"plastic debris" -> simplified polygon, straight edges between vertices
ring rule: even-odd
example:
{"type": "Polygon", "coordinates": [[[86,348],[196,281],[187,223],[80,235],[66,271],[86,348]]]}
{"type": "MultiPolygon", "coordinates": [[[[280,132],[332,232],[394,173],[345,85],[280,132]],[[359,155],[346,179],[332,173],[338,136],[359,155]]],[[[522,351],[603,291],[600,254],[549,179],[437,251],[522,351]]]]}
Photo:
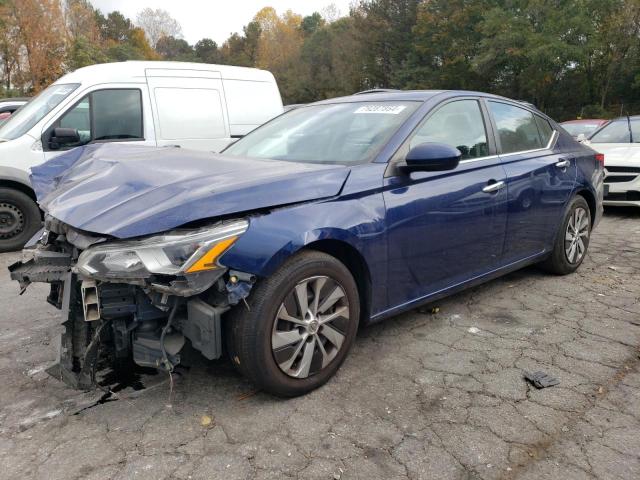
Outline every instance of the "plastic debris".
{"type": "Polygon", "coordinates": [[[418,312],[424,314],[435,314],[439,313],[440,309],[439,307],[435,306],[433,307],[422,307],[418,309],[418,312]]]}
{"type": "Polygon", "coordinates": [[[201,426],[206,427],[212,426],[211,425],[213,421],[211,417],[207,415],[203,415],[200,420],[201,426]]]}
{"type": "Polygon", "coordinates": [[[480,329],[474,326],[470,327],[469,326],[468,332],[473,334],[477,334],[480,333],[480,329]]]}
{"type": "Polygon", "coordinates": [[[525,372],[524,376],[526,380],[527,380],[537,388],[539,389],[553,386],[561,383],[555,378],[542,371],[538,371],[533,373],[525,372]]]}

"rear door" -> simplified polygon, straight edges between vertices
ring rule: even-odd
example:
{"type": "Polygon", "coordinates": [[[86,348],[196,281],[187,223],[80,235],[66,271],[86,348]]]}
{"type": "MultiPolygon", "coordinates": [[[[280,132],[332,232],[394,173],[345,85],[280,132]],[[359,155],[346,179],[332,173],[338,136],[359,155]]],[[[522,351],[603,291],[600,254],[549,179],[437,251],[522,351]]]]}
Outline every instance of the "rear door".
{"type": "Polygon", "coordinates": [[[220,73],[202,70],[146,69],[146,75],[152,101],[153,115],[158,145],[178,145],[185,148],[218,152],[230,143],[230,135],[226,101],[220,73]]]}
{"type": "Polygon", "coordinates": [[[387,185],[384,195],[388,233],[388,293],[390,305],[398,305],[429,296],[447,288],[481,275],[499,267],[506,228],[506,204],[505,171],[495,153],[488,125],[480,101],[475,97],[449,101],[433,109],[400,149],[393,161],[402,160],[411,147],[428,142],[446,143],[459,149],[463,154],[461,162],[455,170],[444,172],[414,172],[410,174],[397,174],[386,179],[387,185]]]}
{"type": "Polygon", "coordinates": [[[557,134],[545,118],[529,110],[513,104],[497,100],[486,100],[487,107],[491,115],[500,157],[507,176],[508,208],[508,217],[503,258],[503,263],[507,264],[536,255],[550,248],[562,217],[567,202],[575,186],[577,173],[575,153],[562,153],[554,148],[557,138],[557,134]]]}

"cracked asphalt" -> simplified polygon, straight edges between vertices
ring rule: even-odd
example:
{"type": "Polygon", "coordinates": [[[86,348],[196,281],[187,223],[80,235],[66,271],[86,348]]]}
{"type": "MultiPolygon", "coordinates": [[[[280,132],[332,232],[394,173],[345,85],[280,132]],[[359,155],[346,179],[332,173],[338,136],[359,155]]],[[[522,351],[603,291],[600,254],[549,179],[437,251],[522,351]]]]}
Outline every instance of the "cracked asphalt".
{"type": "Polygon", "coordinates": [[[208,362],[195,355],[187,355],[188,368],[173,376],[173,385],[165,375],[144,376],[137,387],[123,388],[105,402],[99,402],[102,392],[78,393],[46,375],[43,370],[55,359],[55,337],[59,329],[59,312],[45,303],[46,287],[35,285],[19,298],[17,285],[9,282],[6,266],[20,258],[18,254],[0,254],[0,478],[71,479],[278,479],[289,478],[312,479],[640,479],[640,210],[609,210],[594,234],[587,258],[577,274],[557,278],[529,268],[436,303],[438,312],[430,306],[360,330],[355,347],[336,377],[324,387],[303,397],[284,401],[256,391],[226,361],[208,362]],[[523,381],[524,370],[543,370],[559,379],[560,385],[538,390],[523,381]]]}

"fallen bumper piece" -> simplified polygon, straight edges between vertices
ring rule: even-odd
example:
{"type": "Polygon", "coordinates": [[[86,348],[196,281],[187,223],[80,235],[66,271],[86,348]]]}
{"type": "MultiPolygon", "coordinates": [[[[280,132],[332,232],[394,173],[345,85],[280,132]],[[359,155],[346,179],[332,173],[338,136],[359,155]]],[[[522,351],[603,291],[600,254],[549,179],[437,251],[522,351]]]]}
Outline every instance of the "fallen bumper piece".
{"type": "Polygon", "coordinates": [[[526,380],[527,380],[537,388],[540,389],[553,386],[561,383],[555,378],[542,371],[538,371],[533,373],[527,372],[526,371],[524,375],[526,380]]]}

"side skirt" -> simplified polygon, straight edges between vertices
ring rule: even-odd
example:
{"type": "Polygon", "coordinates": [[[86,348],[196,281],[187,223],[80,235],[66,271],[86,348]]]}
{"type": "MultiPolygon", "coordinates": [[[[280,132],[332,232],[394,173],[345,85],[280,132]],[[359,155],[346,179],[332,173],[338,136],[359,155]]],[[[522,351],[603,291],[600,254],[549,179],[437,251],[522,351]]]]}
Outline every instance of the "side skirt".
{"type": "Polygon", "coordinates": [[[512,263],[478,276],[472,278],[468,280],[448,287],[383,311],[371,316],[367,324],[372,324],[413,309],[425,304],[432,302],[500,277],[512,272],[537,263],[543,260],[549,255],[549,251],[545,251],[512,263]]]}

